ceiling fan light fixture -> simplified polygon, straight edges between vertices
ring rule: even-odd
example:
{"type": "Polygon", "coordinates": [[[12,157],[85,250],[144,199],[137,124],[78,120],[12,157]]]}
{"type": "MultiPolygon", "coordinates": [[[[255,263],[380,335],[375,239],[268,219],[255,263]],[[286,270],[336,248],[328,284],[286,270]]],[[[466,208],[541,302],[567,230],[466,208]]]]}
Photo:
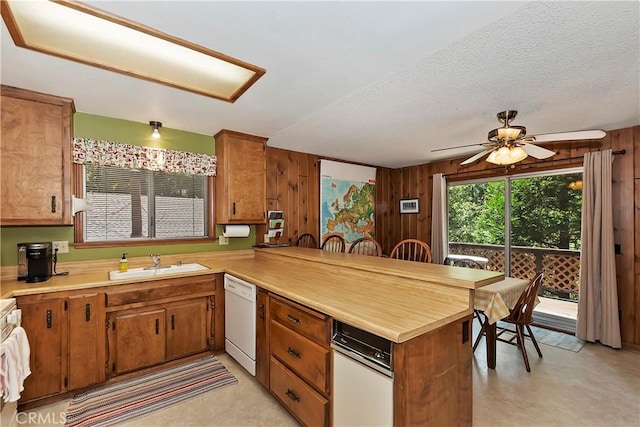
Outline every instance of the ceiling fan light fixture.
{"type": "Polygon", "coordinates": [[[504,146],[490,153],[486,160],[488,162],[499,165],[510,165],[518,162],[523,160],[528,157],[527,153],[519,146],[504,146]]]}
{"type": "Polygon", "coordinates": [[[510,126],[494,129],[488,133],[488,139],[493,142],[506,141],[514,141],[523,137],[526,135],[526,128],[523,126],[510,126]]]}

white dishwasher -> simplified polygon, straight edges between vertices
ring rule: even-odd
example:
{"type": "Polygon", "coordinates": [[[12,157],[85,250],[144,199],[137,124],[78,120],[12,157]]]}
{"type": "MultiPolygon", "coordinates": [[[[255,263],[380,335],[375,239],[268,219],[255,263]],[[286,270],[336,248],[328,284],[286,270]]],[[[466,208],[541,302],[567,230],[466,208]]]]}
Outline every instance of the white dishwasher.
{"type": "Polygon", "coordinates": [[[256,341],[256,287],[252,284],[229,274],[225,274],[224,278],[225,300],[225,350],[231,356],[251,374],[255,377],[256,341]]]}

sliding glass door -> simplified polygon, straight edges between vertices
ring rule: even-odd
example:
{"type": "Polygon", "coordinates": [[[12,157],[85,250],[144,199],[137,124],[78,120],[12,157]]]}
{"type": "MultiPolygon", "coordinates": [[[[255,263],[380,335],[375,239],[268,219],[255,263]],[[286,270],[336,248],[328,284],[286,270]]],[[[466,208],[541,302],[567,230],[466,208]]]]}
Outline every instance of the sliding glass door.
{"type": "Polygon", "coordinates": [[[448,184],[448,201],[449,253],[485,257],[488,269],[503,272],[508,276],[530,280],[542,272],[545,276],[540,297],[546,299],[537,308],[538,322],[562,330],[574,330],[578,298],[582,193],[582,169],[573,169],[534,174],[507,176],[499,179],[459,182],[448,184]]]}

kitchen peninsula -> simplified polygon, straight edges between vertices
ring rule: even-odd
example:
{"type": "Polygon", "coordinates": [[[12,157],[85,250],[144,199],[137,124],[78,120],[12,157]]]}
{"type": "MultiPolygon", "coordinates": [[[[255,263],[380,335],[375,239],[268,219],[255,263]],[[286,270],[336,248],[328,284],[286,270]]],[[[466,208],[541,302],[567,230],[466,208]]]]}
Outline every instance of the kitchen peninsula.
{"type": "MultiPolygon", "coordinates": [[[[330,424],[332,392],[331,376],[332,366],[328,351],[331,321],[336,319],[393,342],[393,425],[472,425],[472,371],[471,330],[473,290],[504,278],[501,273],[339,253],[328,253],[313,249],[291,247],[272,249],[255,249],[251,255],[244,251],[236,257],[229,251],[220,259],[218,253],[180,255],[181,262],[198,262],[209,267],[206,271],[189,273],[178,279],[186,284],[190,277],[194,283],[199,281],[198,277],[227,272],[256,285],[260,295],[266,296],[267,306],[262,312],[265,329],[262,338],[258,332],[257,365],[267,377],[257,378],[277,396],[299,420],[318,420],[320,424],[330,424]],[[311,341],[314,349],[326,352],[325,372],[313,372],[321,381],[310,381],[297,371],[293,378],[323,399],[318,417],[306,418],[307,414],[293,411],[274,389],[283,378],[274,374],[274,368],[289,372],[274,356],[276,350],[269,332],[269,324],[276,325],[280,308],[296,310],[321,326],[319,336],[300,331],[300,340],[311,341]]],[[[154,280],[108,281],[107,269],[98,273],[95,262],[87,265],[88,272],[74,271],[68,276],[54,278],[31,288],[7,280],[3,270],[3,297],[44,295],[65,292],[81,292],[90,288],[96,295],[97,315],[104,316],[109,304],[109,293],[126,296],[138,285],[142,290],[140,295],[150,292],[154,280]],[[116,287],[123,288],[126,294],[115,292],[116,287]]],[[[198,290],[206,298],[216,299],[214,324],[209,329],[220,331],[221,282],[213,288],[198,290]]],[[[172,284],[170,289],[178,295],[181,285],[172,284]]],[[[220,340],[220,332],[216,332],[215,341],[220,340]]]]}
{"type": "MultiPolygon", "coordinates": [[[[318,251],[314,249],[292,247],[273,249],[256,249],[254,259],[231,263],[224,269],[276,296],[276,303],[282,297],[336,320],[346,323],[393,342],[393,423],[397,426],[422,425],[472,425],[471,325],[474,289],[505,278],[502,273],[404,261],[384,258],[318,251]]],[[[284,397],[281,401],[295,415],[307,424],[328,424],[329,414],[322,418],[303,418],[284,397]]],[[[268,362],[270,351],[258,348],[258,372],[261,361],[273,370],[279,363],[268,362]]],[[[273,371],[271,392],[278,397],[278,392],[273,388],[273,371]]],[[[326,397],[331,400],[331,386],[326,397]]],[[[267,318],[266,325],[275,324],[267,318]]]]}

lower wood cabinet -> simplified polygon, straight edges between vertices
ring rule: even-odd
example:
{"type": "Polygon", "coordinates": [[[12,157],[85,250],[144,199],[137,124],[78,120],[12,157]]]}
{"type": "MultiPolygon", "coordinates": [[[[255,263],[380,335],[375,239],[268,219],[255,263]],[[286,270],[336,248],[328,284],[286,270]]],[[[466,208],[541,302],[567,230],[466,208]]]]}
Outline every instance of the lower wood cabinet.
{"type": "Polygon", "coordinates": [[[110,359],[109,377],[162,363],[171,360],[208,350],[210,346],[211,316],[210,308],[213,295],[195,299],[161,305],[118,311],[108,314],[107,323],[111,325],[107,337],[110,359]]]}
{"type": "Polygon", "coordinates": [[[132,311],[116,312],[109,315],[107,320],[111,325],[108,337],[108,344],[111,368],[109,372],[111,376],[158,364],[165,361],[166,340],[165,329],[165,312],[164,308],[152,309],[145,308],[132,311]]]}
{"type": "Polygon", "coordinates": [[[223,337],[218,324],[220,313],[216,313],[216,276],[197,276],[156,281],[137,285],[128,285],[106,290],[107,331],[106,335],[107,365],[107,374],[108,378],[195,354],[220,348],[223,337]]]}
{"type": "Polygon", "coordinates": [[[32,373],[25,381],[20,404],[32,401],[104,381],[104,336],[103,332],[104,316],[104,293],[53,293],[49,294],[17,297],[17,305],[22,311],[22,325],[30,342],[30,366],[32,373]]]}
{"type": "Polygon", "coordinates": [[[195,354],[224,349],[224,296],[216,294],[216,283],[220,283],[220,274],[165,279],[143,283],[107,286],[92,289],[21,296],[16,298],[18,308],[22,309],[22,325],[26,332],[31,348],[30,365],[32,373],[26,380],[19,404],[34,406],[61,398],[66,393],[100,383],[115,376],[195,354]]]}
{"type": "MultiPolygon", "coordinates": [[[[328,316],[278,296],[271,294],[268,300],[269,315],[268,332],[269,376],[269,388],[272,394],[302,423],[309,426],[328,426],[330,422],[330,402],[331,390],[330,377],[331,367],[330,338],[331,324],[328,316]]],[[[258,362],[264,357],[264,349],[258,345],[258,362]]]]}

